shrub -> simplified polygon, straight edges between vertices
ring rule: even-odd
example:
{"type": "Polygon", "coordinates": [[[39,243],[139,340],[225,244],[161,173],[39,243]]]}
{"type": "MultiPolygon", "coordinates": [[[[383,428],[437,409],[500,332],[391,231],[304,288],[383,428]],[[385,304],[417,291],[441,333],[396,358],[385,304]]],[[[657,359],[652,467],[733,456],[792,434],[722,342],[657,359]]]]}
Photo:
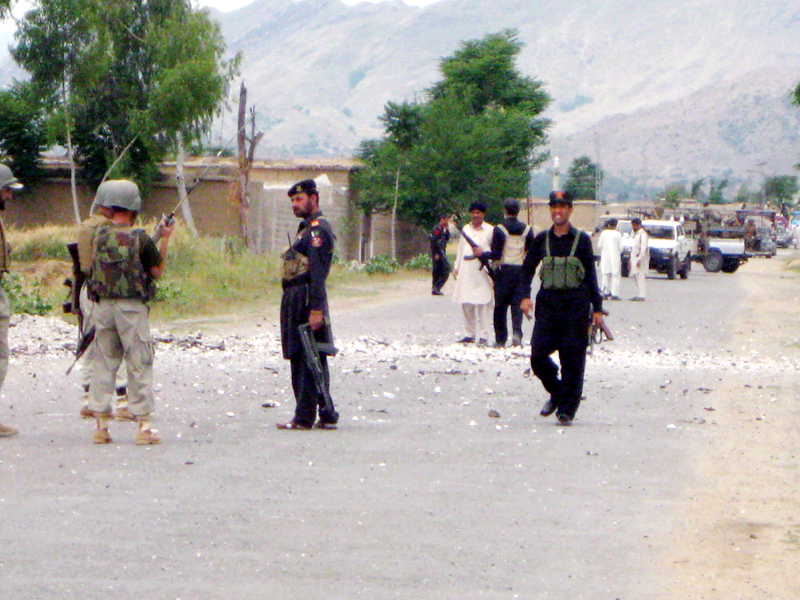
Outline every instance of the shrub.
{"type": "Polygon", "coordinates": [[[364,271],[369,274],[381,273],[384,274],[393,274],[400,270],[401,267],[397,260],[385,255],[378,255],[373,257],[365,264],[364,271]]]}
{"type": "Polygon", "coordinates": [[[432,267],[432,261],[431,257],[429,253],[423,253],[415,256],[406,262],[405,269],[410,270],[430,270],[432,267]]]}
{"type": "Polygon", "coordinates": [[[21,276],[17,274],[11,273],[4,276],[1,283],[3,289],[7,295],[12,312],[43,316],[50,312],[52,305],[42,298],[36,286],[30,291],[24,289],[21,276]]]}

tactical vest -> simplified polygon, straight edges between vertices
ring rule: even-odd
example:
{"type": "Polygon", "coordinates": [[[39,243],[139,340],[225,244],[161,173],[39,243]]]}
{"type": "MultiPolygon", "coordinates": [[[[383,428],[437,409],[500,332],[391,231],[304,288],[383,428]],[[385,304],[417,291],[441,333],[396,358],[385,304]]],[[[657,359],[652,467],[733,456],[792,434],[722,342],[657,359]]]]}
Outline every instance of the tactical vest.
{"type": "Polygon", "coordinates": [[[282,279],[284,283],[297,277],[304,274],[308,271],[308,257],[290,247],[288,250],[281,255],[283,262],[283,270],[282,279]]]}
{"type": "Polygon", "coordinates": [[[98,227],[93,244],[94,257],[91,274],[90,291],[95,299],[138,299],[146,301],[153,297],[155,290],[153,279],[143,266],[140,254],[140,235],[144,230],[127,227],[119,227],[106,225],[98,227]]]}
{"type": "Polygon", "coordinates": [[[550,254],[550,238],[548,229],[546,236],[545,245],[546,255],[543,259],[540,274],[542,288],[549,290],[562,290],[575,289],[583,283],[585,276],[585,267],[579,258],[574,256],[580,239],[580,232],[575,229],[575,237],[569,257],[555,257],[550,254]]]}
{"type": "Polygon", "coordinates": [[[505,235],[505,240],[502,255],[499,262],[504,265],[522,265],[525,257],[525,246],[526,238],[531,229],[530,225],[526,225],[522,234],[516,235],[511,235],[503,224],[497,226],[505,235]]]}

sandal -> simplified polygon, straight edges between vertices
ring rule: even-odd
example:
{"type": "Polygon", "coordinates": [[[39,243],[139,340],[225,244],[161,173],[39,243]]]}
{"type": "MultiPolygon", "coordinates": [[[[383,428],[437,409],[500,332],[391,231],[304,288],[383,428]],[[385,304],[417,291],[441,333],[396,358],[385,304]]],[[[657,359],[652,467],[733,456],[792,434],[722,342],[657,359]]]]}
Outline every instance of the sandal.
{"type": "Polygon", "coordinates": [[[284,423],[277,423],[276,427],[281,430],[311,430],[312,427],[296,423],[293,419],[291,421],[284,423]]]}
{"type": "Polygon", "coordinates": [[[315,429],[332,430],[337,430],[337,424],[323,421],[318,419],[314,426],[315,429]]]}

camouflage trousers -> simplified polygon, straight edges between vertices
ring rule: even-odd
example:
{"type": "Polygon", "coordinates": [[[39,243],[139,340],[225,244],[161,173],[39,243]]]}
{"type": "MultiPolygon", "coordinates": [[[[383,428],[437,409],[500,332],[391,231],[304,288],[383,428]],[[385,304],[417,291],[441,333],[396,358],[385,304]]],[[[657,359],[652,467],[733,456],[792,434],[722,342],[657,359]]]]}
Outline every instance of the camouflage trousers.
{"type": "MultiPolygon", "coordinates": [[[[9,329],[11,312],[8,300],[2,288],[0,288],[0,391],[2,388],[6,377],[8,366],[10,353],[9,340],[9,329]]],[[[0,278],[3,276],[0,273],[0,278]]]]}
{"type": "Polygon", "coordinates": [[[147,416],[154,410],[153,374],[154,344],[149,327],[149,309],[144,302],[134,299],[119,300],[103,299],[95,304],[93,319],[96,326],[96,337],[93,343],[97,345],[92,371],[88,408],[96,412],[110,412],[112,396],[115,390],[115,378],[124,357],[126,362],[127,374],[128,410],[135,416],[147,416]]]}

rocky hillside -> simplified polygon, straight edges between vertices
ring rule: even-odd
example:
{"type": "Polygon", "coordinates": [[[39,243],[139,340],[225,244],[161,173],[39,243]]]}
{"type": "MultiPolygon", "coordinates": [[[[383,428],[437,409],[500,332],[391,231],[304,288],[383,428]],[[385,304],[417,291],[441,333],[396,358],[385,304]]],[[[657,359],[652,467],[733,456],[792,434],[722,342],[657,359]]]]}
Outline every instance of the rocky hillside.
{"type": "MultiPolygon", "coordinates": [[[[656,186],[664,181],[701,176],[748,178],[757,183],[762,174],[785,173],[800,159],[800,110],[789,105],[788,93],[800,79],[800,4],[795,0],[465,0],[443,0],[426,8],[411,7],[398,0],[349,6],[338,0],[260,0],[232,13],[216,13],[231,50],[244,52],[242,75],[266,135],[260,147],[261,156],[348,156],[362,139],[381,135],[377,119],[386,101],[411,100],[438,78],[438,59],[455,51],[460,41],[505,28],[517,28],[525,45],[519,65],[524,73],[543,81],[554,100],[548,116],[554,120],[550,148],[567,166],[575,155],[590,154],[614,175],[647,180],[656,186]]],[[[235,107],[222,118],[231,133],[235,107]]]]}

